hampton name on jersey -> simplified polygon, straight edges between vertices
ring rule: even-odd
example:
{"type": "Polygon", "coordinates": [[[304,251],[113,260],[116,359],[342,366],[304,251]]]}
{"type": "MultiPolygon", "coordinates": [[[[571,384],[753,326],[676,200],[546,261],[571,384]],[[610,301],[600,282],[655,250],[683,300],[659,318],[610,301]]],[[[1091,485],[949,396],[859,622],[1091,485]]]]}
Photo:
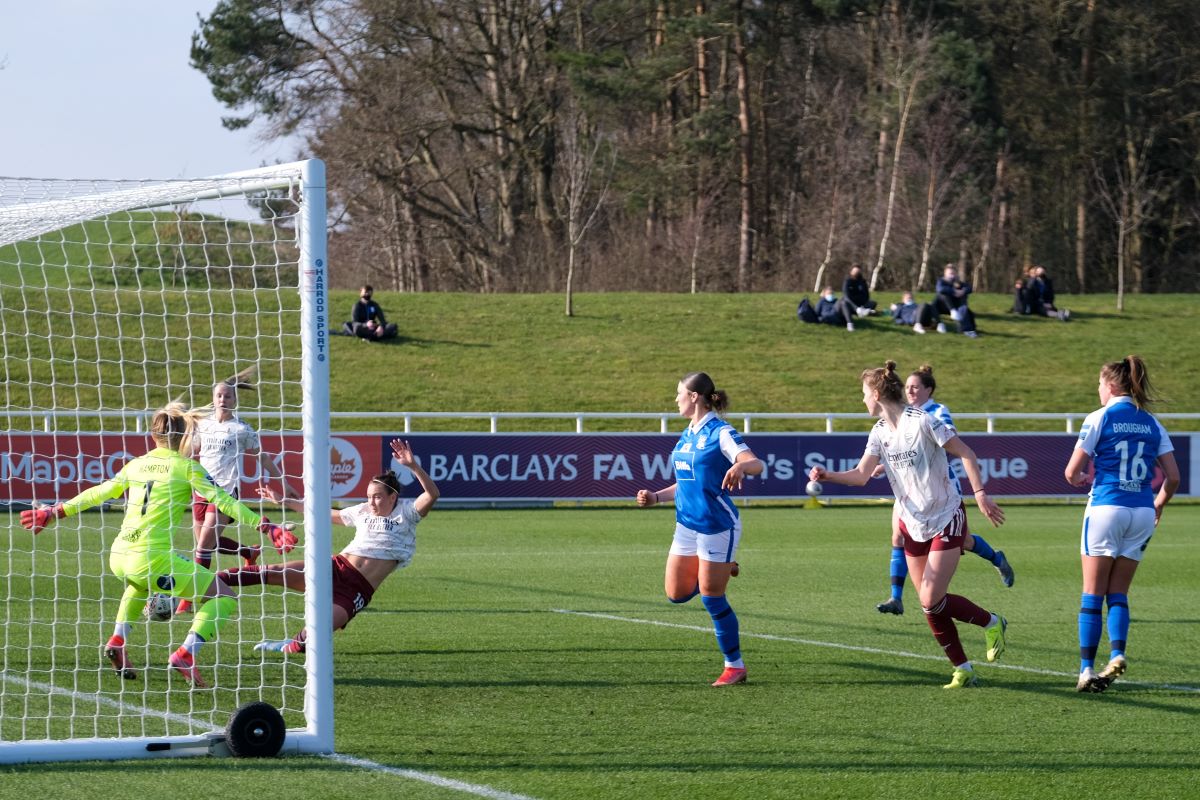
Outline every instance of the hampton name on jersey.
{"type": "Polygon", "coordinates": [[[1084,450],[1094,461],[1094,479],[1088,502],[1091,506],[1109,505],[1131,507],[1153,507],[1155,494],[1152,484],[1157,457],[1174,450],[1166,430],[1153,415],[1137,407],[1129,396],[1112,397],[1104,407],[1091,413],[1085,418],[1076,447],[1084,450]]]}
{"type": "Polygon", "coordinates": [[[157,448],[127,463],[113,478],[87,490],[63,504],[66,515],[70,516],[128,492],[125,515],[116,541],[113,546],[113,552],[171,551],[173,534],[183,516],[190,507],[193,492],[216,504],[221,512],[245,524],[257,526],[260,522],[260,516],[214,484],[201,465],[168,448],[157,448]]]}
{"type": "Polygon", "coordinates": [[[724,476],[739,454],[749,449],[735,428],[710,411],[694,430],[690,424],[683,432],[672,453],[672,459],[676,480],[676,493],[675,498],[677,523],[697,533],[710,534],[732,529],[738,517],[738,513],[727,491],[721,487],[724,476]]]}
{"type": "Polygon", "coordinates": [[[378,516],[372,513],[368,504],[363,503],[341,510],[339,514],[343,522],[355,528],[355,535],[350,543],[342,550],[343,554],[354,555],[373,559],[398,561],[397,567],[404,567],[411,561],[415,548],[415,527],[422,520],[413,500],[400,498],[388,516],[378,516]]]}
{"type": "Polygon", "coordinates": [[[948,460],[943,445],[957,435],[956,431],[922,410],[911,406],[905,408],[896,429],[892,430],[882,418],[871,430],[864,454],[876,456],[884,466],[900,511],[900,515],[911,537],[918,541],[927,541],[944,530],[961,503],[958,487],[949,478],[948,460]]]}
{"type": "Polygon", "coordinates": [[[236,417],[220,422],[211,417],[198,420],[194,437],[198,459],[219,486],[235,497],[240,496],[240,483],[242,475],[243,456],[257,454],[261,447],[258,435],[253,428],[236,417]]]}

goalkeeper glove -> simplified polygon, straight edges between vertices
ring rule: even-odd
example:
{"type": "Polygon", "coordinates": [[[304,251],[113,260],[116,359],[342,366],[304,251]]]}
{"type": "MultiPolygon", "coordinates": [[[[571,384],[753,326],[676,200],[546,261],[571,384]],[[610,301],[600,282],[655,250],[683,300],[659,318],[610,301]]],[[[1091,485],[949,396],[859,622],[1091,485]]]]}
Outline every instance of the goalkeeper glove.
{"type": "Polygon", "coordinates": [[[62,504],[58,503],[51,506],[44,506],[32,509],[24,510],[20,513],[20,519],[22,526],[36,534],[45,528],[52,519],[65,517],[65,511],[62,504]]]}
{"type": "Polygon", "coordinates": [[[272,543],[276,549],[281,554],[285,554],[291,551],[298,542],[297,537],[290,531],[279,525],[273,524],[264,516],[258,528],[261,533],[269,535],[272,543]]]}

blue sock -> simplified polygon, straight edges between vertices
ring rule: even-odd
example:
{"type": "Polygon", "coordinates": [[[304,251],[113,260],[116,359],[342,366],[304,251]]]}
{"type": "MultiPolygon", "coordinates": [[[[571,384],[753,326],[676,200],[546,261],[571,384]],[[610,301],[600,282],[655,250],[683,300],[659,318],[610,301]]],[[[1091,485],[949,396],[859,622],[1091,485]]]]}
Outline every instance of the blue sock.
{"type": "Polygon", "coordinates": [[[680,599],[676,599],[669,597],[668,598],[671,603],[678,604],[686,603],[700,593],[698,582],[693,591],[687,596],[680,599]]]}
{"type": "Polygon", "coordinates": [[[718,645],[727,662],[736,662],[741,658],[738,620],[725,595],[715,596],[702,595],[702,601],[712,618],[716,637],[718,645]]]}
{"type": "Polygon", "coordinates": [[[1103,598],[1098,595],[1083,593],[1078,621],[1081,665],[1080,670],[1094,666],[1095,658],[1101,636],[1102,624],[1102,612],[1103,598]]]}
{"type": "Polygon", "coordinates": [[[995,551],[984,538],[974,533],[974,548],[972,552],[990,562],[995,564],[995,551]]]}
{"type": "Polygon", "coordinates": [[[1130,620],[1127,595],[1111,593],[1107,595],[1108,610],[1107,627],[1111,650],[1111,657],[1124,655],[1130,620]]]}
{"type": "Polygon", "coordinates": [[[891,598],[900,602],[903,594],[904,585],[908,570],[903,547],[893,547],[891,553],[890,566],[889,570],[891,586],[891,598]]]}

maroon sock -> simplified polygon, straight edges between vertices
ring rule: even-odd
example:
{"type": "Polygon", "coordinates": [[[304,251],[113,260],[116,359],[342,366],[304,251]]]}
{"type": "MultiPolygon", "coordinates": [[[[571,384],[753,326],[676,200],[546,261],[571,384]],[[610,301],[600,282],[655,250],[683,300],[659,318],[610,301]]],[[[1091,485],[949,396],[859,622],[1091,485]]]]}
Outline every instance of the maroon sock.
{"type": "Polygon", "coordinates": [[[218,539],[218,544],[217,551],[226,554],[240,554],[242,547],[238,541],[229,537],[221,536],[218,539]]]}
{"type": "Polygon", "coordinates": [[[194,562],[207,569],[211,566],[212,558],[212,550],[197,550],[194,555],[194,562]]]}
{"type": "Polygon", "coordinates": [[[992,616],[990,612],[978,606],[965,597],[947,593],[946,598],[947,602],[944,611],[955,619],[974,625],[983,627],[990,623],[992,616]]]}
{"type": "Polygon", "coordinates": [[[228,585],[232,586],[237,585],[244,586],[265,584],[265,574],[262,567],[258,565],[221,570],[217,575],[228,585]]]}
{"type": "Polygon", "coordinates": [[[952,665],[957,666],[964,663],[968,660],[962,647],[953,619],[946,610],[947,603],[945,598],[933,607],[935,608],[925,611],[927,621],[935,639],[942,648],[952,665]]]}

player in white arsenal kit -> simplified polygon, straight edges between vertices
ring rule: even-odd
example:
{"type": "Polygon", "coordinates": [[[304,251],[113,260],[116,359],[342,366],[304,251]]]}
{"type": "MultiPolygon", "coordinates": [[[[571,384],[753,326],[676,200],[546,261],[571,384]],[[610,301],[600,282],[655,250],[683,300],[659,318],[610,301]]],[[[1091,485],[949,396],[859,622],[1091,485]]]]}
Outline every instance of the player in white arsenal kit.
{"type": "Polygon", "coordinates": [[[713,622],[715,636],[726,666],[712,686],[728,686],[746,683],[747,673],[741,653],[738,619],[725,594],[730,578],[737,575],[736,551],[742,534],[739,514],[728,492],[741,488],[745,476],[760,475],[765,467],[731,425],[721,418],[729,403],[726,391],[717,389],[711,377],[701,371],[687,374],[677,385],[676,402],[680,415],[691,419],[671,454],[676,482],[660,490],[640,489],[635,500],[641,508],[672,501],[675,507],[676,528],[667,561],[664,588],[670,602],[684,604],[699,594],[713,622]]]}
{"type": "MultiPolygon", "coordinates": [[[[269,456],[262,452],[259,437],[255,430],[235,415],[238,403],[238,387],[249,388],[250,383],[239,383],[239,375],[230,380],[219,382],[213,386],[212,414],[198,421],[192,441],[192,454],[208,472],[213,482],[235,498],[239,498],[243,468],[243,457],[257,455],[264,471],[274,478],[283,479],[282,473],[269,456]]],[[[193,499],[193,530],[195,541],[194,561],[206,568],[210,567],[214,552],[240,555],[247,564],[256,563],[261,548],[257,546],[243,546],[236,540],[222,535],[229,518],[219,512],[215,505],[196,494],[193,499]]],[[[182,599],[175,613],[185,613],[191,610],[191,602],[182,599]]],[[[296,496],[284,480],[284,490],[287,496],[296,496]]]]}
{"type": "MultiPolygon", "coordinates": [[[[908,404],[918,408],[933,416],[950,428],[955,428],[949,409],[932,398],[937,386],[931,365],[923,365],[908,375],[904,388],[908,404]]],[[[902,536],[899,523],[899,502],[894,507],[892,521],[891,555],[889,565],[891,597],[875,606],[879,612],[900,615],[904,612],[902,596],[907,573],[902,536]]],[[[980,536],[967,533],[964,538],[964,552],[971,552],[992,564],[999,573],[1002,583],[1007,587],[1012,587],[1014,580],[1014,572],[1003,551],[993,549],[989,542],[980,536]]],[[[949,477],[952,485],[958,487],[960,481],[950,470],[949,477]]],[[[881,464],[872,475],[877,478],[885,473],[881,464]]]]}
{"type": "MultiPolygon", "coordinates": [[[[391,447],[397,461],[412,472],[423,492],[412,501],[400,497],[402,486],[393,471],[375,476],[368,485],[366,502],[344,509],[330,510],[333,524],[355,527],[355,535],[341,553],[333,556],[332,621],[334,630],[342,629],[367,605],[382,582],[397,569],[408,566],[414,553],[416,526],[429,512],[440,495],[435,483],[415,459],[408,441],[392,440],[391,447]]],[[[304,561],[299,560],[270,566],[250,565],[218,573],[228,585],[275,585],[301,592],[305,590],[304,561]]],[[[306,630],[302,629],[290,639],[259,642],[254,649],[300,654],[306,650],[306,630]]],[[[284,498],[268,486],[258,489],[260,496],[303,514],[303,500],[284,498]]]]}
{"type": "Polygon", "coordinates": [[[1165,508],[1180,484],[1180,475],[1169,436],[1155,417],[1145,409],[1154,395],[1143,360],[1132,354],[1121,361],[1106,363],[1100,371],[1098,391],[1102,407],[1085,418],[1076,447],[1065,469],[1066,480],[1076,487],[1089,484],[1088,464],[1095,464],[1081,539],[1083,589],[1078,623],[1081,666],[1076,689],[1081,692],[1102,692],[1127,669],[1125,651],[1130,620],[1128,594],[1135,573],[1165,508]],[[1094,663],[1102,631],[1101,611],[1106,600],[1108,607],[1107,627],[1111,650],[1109,662],[1098,675],[1094,663]],[[1161,472],[1162,484],[1156,491],[1153,487],[1156,466],[1161,472]]]}
{"type": "Polygon", "coordinates": [[[947,452],[961,459],[980,511],[995,526],[1004,521],[1003,511],[985,494],[975,453],[957,437],[957,432],[923,410],[905,405],[903,387],[895,371],[896,363],[888,360],[883,368],[865,370],[862,374],[863,401],[869,413],[880,418],[870,432],[864,454],[854,469],[833,473],[818,465],[810,469],[809,479],[855,486],[865,485],[877,465],[883,464],[897,502],[907,564],[931,630],[955,669],[947,689],[962,688],[978,684],[973,666],[966,657],[953,620],[957,619],[985,628],[988,661],[995,661],[1004,650],[1006,619],[981,608],[964,597],[947,592],[962,552],[968,530],[965,509],[958,490],[949,478],[947,452]]]}

